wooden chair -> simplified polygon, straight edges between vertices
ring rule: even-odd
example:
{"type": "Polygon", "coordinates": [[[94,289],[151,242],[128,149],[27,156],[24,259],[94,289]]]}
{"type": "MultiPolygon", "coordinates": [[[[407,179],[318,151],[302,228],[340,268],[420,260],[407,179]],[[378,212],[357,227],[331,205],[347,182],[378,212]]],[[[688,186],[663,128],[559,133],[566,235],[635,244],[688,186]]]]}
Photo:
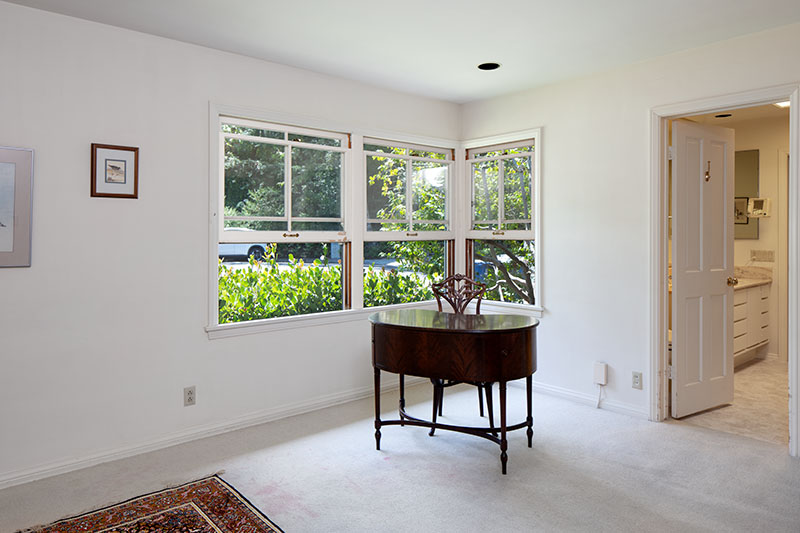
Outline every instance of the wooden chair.
{"type": "MultiPolygon", "coordinates": [[[[442,299],[448,302],[456,314],[464,314],[471,302],[476,299],[475,314],[480,314],[480,304],[486,289],[485,285],[475,281],[462,274],[455,274],[438,283],[432,284],[432,290],[436,298],[439,312],[443,312],[442,299]]],[[[444,388],[463,383],[458,381],[438,379],[431,379],[434,389],[432,422],[436,423],[437,415],[442,416],[443,396],[444,388]]],[[[486,393],[486,400],[487,410],[490,426],[493,430],[492,383],[476,382],[468,382],[478,388],[480,417],[484,416],[484,389],[486,393]]],[[[433,436],[435,428],[431,428],[429,435],[433,436]]]]}

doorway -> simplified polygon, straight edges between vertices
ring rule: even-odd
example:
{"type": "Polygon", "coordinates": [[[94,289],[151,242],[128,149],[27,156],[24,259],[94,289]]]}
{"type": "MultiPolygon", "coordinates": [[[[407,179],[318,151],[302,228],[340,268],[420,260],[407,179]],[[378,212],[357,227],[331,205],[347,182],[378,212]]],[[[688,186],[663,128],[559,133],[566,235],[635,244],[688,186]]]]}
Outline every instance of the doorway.
{"type": "Polygon", "coordinates": [[[784,160],[789,148],[789,108],[772,104],[687,117],[683,119],[706,126],[728,128],[735,132],[734,231],[729,238],[733,247],[735,285],[733,330],[729,334],[734,360],[733,385],[733,401],[679,419],[683,423],[746,436],[786,446],[788,442],[788,371],[787,344],[786,274],[788,170],[784,160]],[[752,213],[748,206],[766,198],[769,209],[752,213]]]}
{"type": "MultiPolygon", "coordinates": [[[[669,197],[669,163],[667,153],[669,120],[681,117],[694,116],[768,104],[791,98],[789,152],[798,153],[798,127],[800,116],[797,108],[800,91],[797,85],[792,85],[656,108],[652,110],[651,152],[652,250],[651,287],[651,356],[649,378],[651,403],[650,416],[651,420],[664,420],[669,417],[670,370],[668,345],[669,317],[669,305],[667,276],[669,261],[667,212],[669,197]]],[[[798,164],[796,157],[789,159],[788,168],[789,193],[788,198],[788,244],[786,285],[789,290],[787,298],[787,354],[789,391],[789,450],[791,455],[797,456],[798,410],[800,403],[795,393],[799,381],[798,370],[798,305],[800,298],[797,288],[800,275],[798,224],[800,217],[800,189],[797,184],[798,164]]]]}

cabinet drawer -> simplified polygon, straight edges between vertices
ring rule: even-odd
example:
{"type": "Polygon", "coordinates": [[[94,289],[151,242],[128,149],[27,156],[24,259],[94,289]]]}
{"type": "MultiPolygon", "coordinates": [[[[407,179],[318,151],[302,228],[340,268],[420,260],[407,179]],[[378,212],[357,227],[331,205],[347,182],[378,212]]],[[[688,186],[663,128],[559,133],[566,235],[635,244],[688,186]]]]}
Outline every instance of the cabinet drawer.
{"type": "Polygon", "coordinates": [[[770,326],[769,325],[769,313],[764,311],[761,315],[760,325],[762,328],[770,326]]]}
{"type": "Polygon", "coordinates": [[[739,290],[734,290],[734,306],[747,303],[747,295],[748,291],[744,289],[739,290]]]}
{"type": "Polygon", "coordinates": [[[771,284],[765,284],[767,285],[762,285],[759,287],[760,291],[760,295],[762,299],[768,298],[770,293],[771,284]]]}
{"type": "Polygon", "coordinates": [[[745,334],[738,337],[735,337],[733,342],[734,352],[735,353],[745,349],[749,346],[748,339],[749,335],[745,334]]]}
{"type": "Polygon", "coordinates": [[[747,315],[747,306],[743,304],[741,305],[735,305],[733,313],[734,321],[745,319],[747,315]]]}
{"type": "Polygon", "coordinates": [[[769,309],[770,302],[769,298],[762,298],[760,301],[760,308],[761,312],[767,312],[769,309]]]}
{"type": "Polygon", "coordinates": [[[739,320],[734,322],[734,327],[733,325],[734,333],[734,337],[739,337],[747,332],[747,319],[742,319],[744,320],[739,320]]]}

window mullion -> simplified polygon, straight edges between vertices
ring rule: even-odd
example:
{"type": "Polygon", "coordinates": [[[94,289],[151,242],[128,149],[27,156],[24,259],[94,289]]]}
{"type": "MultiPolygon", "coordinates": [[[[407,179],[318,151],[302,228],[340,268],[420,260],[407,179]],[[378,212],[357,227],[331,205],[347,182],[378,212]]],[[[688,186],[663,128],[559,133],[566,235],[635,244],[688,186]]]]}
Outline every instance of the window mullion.
{"type": "Polygon", "coordinates": [[[408,231],[413,231],[412,214],[412,208],[413,204],[412,199],[413,190],[412,186],[413,174],[413,166],[411,160],[407,158],[406,163],[406,217],[408,225],[408,231]]]}
{"type": "Polygon", "coordinates": [[[497,230],[502,230],[504,226],[505,213],[504,212],[504,174],[505,166],[504,161],[500,160],[498,166],[498,221],[497,230]]]}
{"type": "Polygon", "coordinates": [[[292,147],[287,145],[285,148],[285,153],[284,184],[285,194],[284,198],[285,208],[285,213],[287,224],[287,231],[292,233],[292,200],[291,196],[292,188],[292,147]]]}

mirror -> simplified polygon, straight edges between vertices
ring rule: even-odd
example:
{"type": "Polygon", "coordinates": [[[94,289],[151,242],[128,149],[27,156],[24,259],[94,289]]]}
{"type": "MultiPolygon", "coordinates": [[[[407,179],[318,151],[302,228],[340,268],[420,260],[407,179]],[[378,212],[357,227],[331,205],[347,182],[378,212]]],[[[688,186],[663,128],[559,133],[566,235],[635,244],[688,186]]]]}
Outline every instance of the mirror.
{"type": "Polygon", "coordinates": [[[747,217],[747,206],[750,198],[759,197],[759,151],[755,150],[735,151],[734,235],[735,239],[759,239],[759,219],[747,217]]]}

